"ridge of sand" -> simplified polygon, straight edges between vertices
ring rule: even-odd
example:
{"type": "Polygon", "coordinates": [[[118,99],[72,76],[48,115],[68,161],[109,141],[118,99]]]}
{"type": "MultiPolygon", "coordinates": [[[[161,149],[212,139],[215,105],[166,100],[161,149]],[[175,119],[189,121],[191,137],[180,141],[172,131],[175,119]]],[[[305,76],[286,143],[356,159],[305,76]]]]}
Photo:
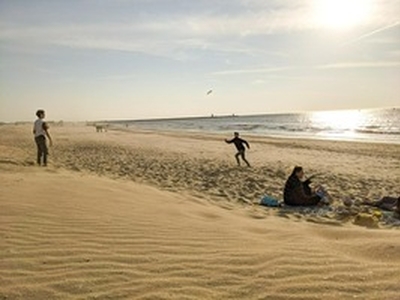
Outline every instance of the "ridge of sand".
{"type": "Polygon", "coordinates": [[[0,177],[2,184],[0,219],[1,253],[0,272],[0,299],[355,299],[398,299],[400,292],[398,281],[400,273],[400,241],[397,230],[367,230],[349,225],[340,228],[287,220],[273,216],[261,219],[254,218],[251,209],[235,208],[227,210],[200,199],[159,190],[140,184],[59,170],[12,166],[2,166],[0,177]]]}

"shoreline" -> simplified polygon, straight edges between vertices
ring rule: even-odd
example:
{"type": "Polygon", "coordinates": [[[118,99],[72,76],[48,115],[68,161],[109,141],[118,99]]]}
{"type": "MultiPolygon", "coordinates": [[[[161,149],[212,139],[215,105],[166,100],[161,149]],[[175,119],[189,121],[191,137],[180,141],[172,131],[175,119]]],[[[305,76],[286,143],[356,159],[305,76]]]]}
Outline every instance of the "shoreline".
{"type": "MultiPolygon", "coordinates": [[[[298,137],[299,138],[293,138],[282,136],[274,136],[254,135],[242,133],[240,136],[250,141],[266,145],[271,145],[284,148],[286,147],[293,148],[307,149],[317,148],[320,150],[325,150],[330,152],[347,151],[350,153],[362,153],[367,154],[370,147],[378,147],[386,153],[384,154],[400,160],[400,144],[396,143],[389,143],[378,141],[350,140],[319,139],[298,137]]],[[[199,140],[205,139],[223,142],[224,139],[232,136],[232,131],[224,133],[218,132],[193,131],[181,130],[158,129],[128,128],[112,128],[111,126],[110,131],[121,132],[132,134],[156,135],[176,137],[181,138],[181,137],[199,140]]]]}
{"type": "MultiPolygon", "coordinates": [[[[364,137],[353,137],[335,136],[311,134],[310,135],[304,134],[290,134],[290,132],[284,133],[267,133],[263,134],[258,132],[254,132],[243,130],[229,129],[231,130],[214,130],[188,129],[171,128],[167,129],[160,127],[154,127],[154,128],[142,126],[136,126],[134,122],[130,123],[128,128],[123,125],[125,124],[112,124],[110,128],[117,130],[123,130],[128,131],[133,130],[146,131],[150,132],[154,131],[176,133],[189,133],[209,135],[222,135],[231,134],[235,131],[239,131],[241,135],[244,135],[258,138],[275,139],[298,140],[326,141],[339,142],[371,143],[374,143],[390,145],[400,145],[400,139],[396,140],[392,139],[388,140],[381,139],[374,139],[371,137],[378,137],[382,135],[386,135],[389,137],[399,135],[397,134],[374,134],[374,136],[364,137]]],[[[160,120],[161,123],[164,120],[160,120]]]]}
{"type": "MultiPolygon", "coordinates": [[[[296,135],[291,136],[282,134],[281,135],[277,134],[267,134],[263,135],[263,134],[241,131],[239,134],[260,139],[273,139],[286,141],[301,140],[334,142],[355,143],[376,144],[393,145],[400,146],[400,141],[389,141],[379,140],[365,139],[359,138],[359,139],[327,137],[314,135],[312,136],[301,135],[294,136],[296,135]]],[[[152,128],[137,127],[136,128],[134,124],[127,129],[126,127],[110,127],[111,130],[122,131],[131,131],[136,130],[140,132],[150,132],[179,133],[196,134],[200,135],[221,136],[225,136],[228,134],[232,134],[235,130],[219,131],[208,131],[184,129],[174,129],[152,128]]]]}
{"type": "Polygon", "coordinates": [[[358,110],[344,110],[341,115],[341,111],[328,111],[297,113],[263,114],[238,115],[208,116],[145,119],[135,120],[104,120],[99,122],[114,127],[131,127],[152,130],[164,130],[206,133],[220,133],[224,134],[236,131],[246,135],[295,139],[315,139],[347,141],[379,142],[389,144],[400,144],[400,110],[395,109],[381,108],[382,109],[358,110]]]}

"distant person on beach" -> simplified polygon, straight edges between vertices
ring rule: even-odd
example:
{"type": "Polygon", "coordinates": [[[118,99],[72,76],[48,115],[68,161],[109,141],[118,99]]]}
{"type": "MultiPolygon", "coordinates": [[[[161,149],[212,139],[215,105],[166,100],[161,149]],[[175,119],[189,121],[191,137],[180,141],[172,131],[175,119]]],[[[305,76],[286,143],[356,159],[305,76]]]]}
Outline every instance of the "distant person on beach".
{"type": "Polygon", "coordinates": [[[313,192],[309,185],[311,183],[310,179],[303,181],[304,177],[304,172],[302,167],[296,166],[287,180],[284,189],[284,200],[285,204],[293,206],[310,206],[319,204],[321,200],[320,196],[313,192]]]}
{"type": "Polygon", "coordinates": [[[226,139],[225,138],[225,142],[229,144],[234,143],[235,146],[238,152],[235,155],[235,156],[238,166],[240,166],[240,162],[239,157],[240,156],[245,163],[246,163],[249,168],[250,166],[250,165],[248,161],[246,160],[245,155],[245,149],[244,145],[246,145],[249,150],[250,148],[248,142],[240,138],[239,139],[239,134],[238,132],[234,132],[234,138],[230,140],[226,139]]]}
{"type": "Polygon", "coordinates": [[[45,111],[43,110],[39,110],[35,113],[38,118],[34,123],[33,129],[33,133],[35,137],[35,141],[37,146],[37,164],[41,166],[43,161],[43,166],[47,166],[47,160],[48,150],[46,142],[46,136],[49,140],[50,146],[52,146],[52,140],[50,135],[48,131],[49,128],[47,124],[44,120],[45,116],[45,111]]]}

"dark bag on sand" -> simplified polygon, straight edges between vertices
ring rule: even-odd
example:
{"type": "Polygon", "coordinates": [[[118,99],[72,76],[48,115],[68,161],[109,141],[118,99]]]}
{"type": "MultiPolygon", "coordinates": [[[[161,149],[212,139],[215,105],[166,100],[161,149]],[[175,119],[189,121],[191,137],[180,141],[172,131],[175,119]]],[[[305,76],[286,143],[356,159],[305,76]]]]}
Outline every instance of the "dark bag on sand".
{"type": "Polygon", "coordinates": [[[375,202],[372,205],[380,208],[384,210],[392,211],[396,211],[400,212],[400,196],[399,198],[391,197],[383,197],[382,199],[375,202]]]}

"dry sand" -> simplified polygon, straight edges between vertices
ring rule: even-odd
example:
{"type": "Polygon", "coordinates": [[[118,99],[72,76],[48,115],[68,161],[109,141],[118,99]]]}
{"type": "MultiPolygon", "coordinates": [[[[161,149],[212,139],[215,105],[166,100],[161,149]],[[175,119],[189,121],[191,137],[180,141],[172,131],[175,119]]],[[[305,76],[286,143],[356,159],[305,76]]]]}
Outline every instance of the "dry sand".
{"type": "Polygon", "coordinates": [[[93,128],[73,126],[51,128],[55,143],[51,151],[51,165],[47,168],[32,166],[34,147],[29,126],[0,126],[0,299],[400,299],[400,237],[398,229],[368,229],[354,225],[348,220],[333,219],[338,226],[305,221],[311,219],[295,212],[280,214],[280,209],[269,209],[254,205],[264,193],[279,197],[286,176],[293,164],[302,164],[311,173],[320,172],[319,181],[325,183],[337,203],[344,196],[360,200],[389,195],[399,195],[400,149],[398,145],[391,145],[249,138],[252,148],[247,155],[254,168],[235,168],[232,147],[223,143],[221,136],[196,134],[110,131],[106,133],[95,133],[93,128]]]}

